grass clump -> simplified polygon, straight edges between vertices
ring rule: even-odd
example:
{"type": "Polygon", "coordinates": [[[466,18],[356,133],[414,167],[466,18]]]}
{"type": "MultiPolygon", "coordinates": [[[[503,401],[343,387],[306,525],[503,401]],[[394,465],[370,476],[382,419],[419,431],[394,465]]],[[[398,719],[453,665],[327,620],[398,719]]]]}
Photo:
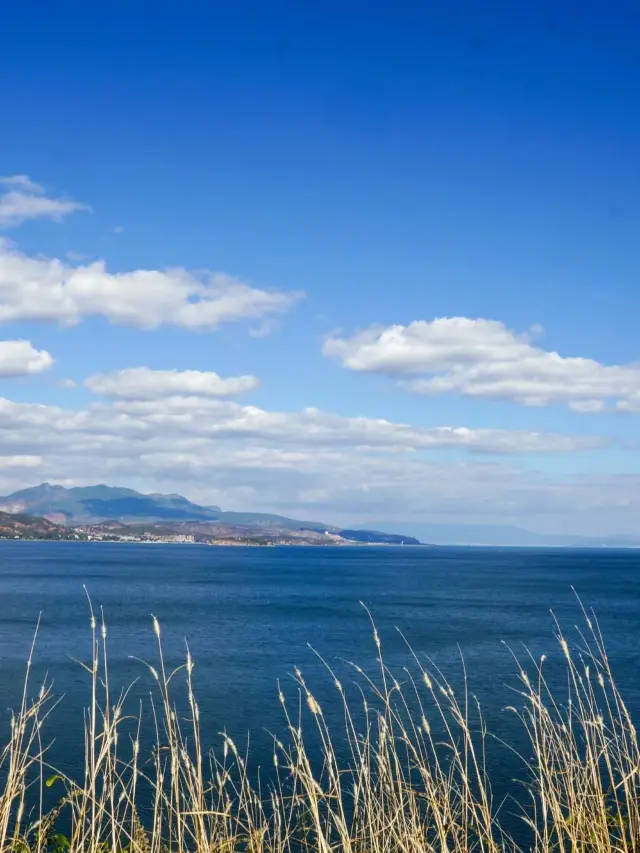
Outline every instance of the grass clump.
{"type": "Polygon", "coordinates": [[[76,780],[48,766],[46,724],[56,701],[47,683],[30,699],[29,662],[22,698],[0,759],[0,852],[31,853],[248,853],[502,853],[637,853],[640,843],[640,759],[636,731],[616,685],[597,623],[585,613],[586,627],[575,654],[558,628],[557,634],[567,681],[560,694],[551,688],[544,659],[515,660],[519,681],[511,708],[522,724],[527,749],[521,750],[522,782],[509,802],[495,803],[487,754],[490,735],[479,705],[469,692],[465,673],[456,691],[437,668],[407,649],[407,666],[396,673],[385,665],[380,637],[373,626],[378,665],[375,675],[353,665],[353,678],[344,685],[329,664],[325,665],[342,711],[330,720],[298,669],[295,702],[280,692],[284,723],[282,736],[273,739],[273,769],[265,783],[248,769],[247,758],[225,734],[217,752],[205,751],[201,735],[200,712],[193,685],[194,662],[188,649],[184,665],[170,672],[165,665],[160,625],[153,619],[158,662],[149,668],[157,690],[150,707],[154,747],[142,750],[141,719],[125,714],[127,692],[113,696],[109,680],[106,624],[91,612],[92,657],[86,668],[91,694],[84,725],[84,775],[76,780]],[[508,832],[502,815],[517,812],[522,832],[508,832]],[[188,713],[179,714],[173,697],[176,689],[185,690],[188,713]],[[44,808],[50,788],[62,791],[54,808],[44,808]]]}

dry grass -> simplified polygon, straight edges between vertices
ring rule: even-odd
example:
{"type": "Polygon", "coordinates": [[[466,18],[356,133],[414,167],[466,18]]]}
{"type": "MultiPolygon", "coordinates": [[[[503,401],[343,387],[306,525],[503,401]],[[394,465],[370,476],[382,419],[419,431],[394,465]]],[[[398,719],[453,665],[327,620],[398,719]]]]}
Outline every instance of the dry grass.
{"type": "MultiPolygon", "coordinates": [[[[298,695],[291,706],[281,693],[286,735],[274,740],[272,779],[264,788],[247,770],[246,759],[226,736],[217,755],[203,751],[199,711],[192,685],[193,661],[189,652],[181,669],[168,673],[163,656],[160,625],[153,619],[158,649],[157,665],[149,668],[158,689],[153,711],[155,745],[149,756],[141,755],[139,724],[124,716],[125,696],[112,697],[109,682],[106,626],[91,613],[92,661],[86,667],[91,693],[84,730],[85,778],[54,780],[65,792],[55,809],[46,813],[42,805],[53,771],[48,765],[44,728],[54,700],[47,684],[32,701],[28,677],[2,758],[0,802],[0,847],[2,851],[127,851],[143,853],[166,851],[270,853],[423,853],[490,853],[523,849],[501,828],[501,812],[494,803],[486,759],[487,732],[480,709],[467,691],[466,674],[457,693],[437,670],[407,650],[408,667],[395,674],[385,666],[380,638],[373,627],[379,667],[374,678],[356,666],[347,686],[326,666],[343,710],[334,732],[301,673],[296,671],[298,695]],[[190,710],[185,720],[176,713],[173,690],[185,690],[190,710]],[[321,749],[309,748],[309,725],[321,749]]],[[[527,741],[523,766],[522,825],[528,827],[526,847],[540,853],[634,852],[640,842],[639,779],[640,758],[636,733],[615,683],[597,624],[585,613],[586,630],[574,655],[558,628],[557,638],[565,658],[567,685],[562,697],[552,692],[546,679],[544,659],[516,663],[520,683],[513,709],[521,721],[527,741]]]]}

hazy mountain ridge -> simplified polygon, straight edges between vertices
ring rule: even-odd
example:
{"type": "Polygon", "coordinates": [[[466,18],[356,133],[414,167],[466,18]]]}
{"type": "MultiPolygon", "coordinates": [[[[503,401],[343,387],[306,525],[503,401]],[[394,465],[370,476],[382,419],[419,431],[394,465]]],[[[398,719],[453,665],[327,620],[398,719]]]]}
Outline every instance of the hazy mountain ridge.
{"type": "Polygon", "coordinates": [[[541,547],[595,548],[600,547],[623,548],[633,548],[640,547],[640,535],[605,534],[598,536],[590,536],[567,533],[563,534],[540,533],[509,524],[466,524],[425,522],[415,523],[398,522],[391,524],[384,522],[375,522],[376,527],[391,527],[401,534],[411,535],[435,545],[444,546],[541,547]]]}
{"type": "Polygon", "coordinates": [[[173,532],[190,529],[194,525],[211,525],[212,530],[254,535],[306,531],[337,535],[354,542],[388,544],[416,544],[420,541],[438,545],[538,547],[640,547],[640,535],[614,535],[590,536],[567,534],[544,534],[507,524],[488,525],[424,522],[420,523],[377,521],[368,529],[341,528],[321,522],[300,520],[272,513],[224,511],[219,507],[199,505],[178,494],[142,494],[132,489],[102,485],[68,488],[43,482],[40,486],[22,489],[0,498],[0,535],[4,535],[3,529],[10,533],[20,515],[33,517],[27,524],[34,523],[41,529],[43,520],[53,525],[76,526],[96,524],[109,525],[170,525],[173,532]],[[12,516],[13,521],[3,528],[2,521],[4,515],[12,516]],[[394,533],[381,533],[391,529],[394,533]]]}
{"type": "Polygon", "coordinates": [[[210,525],[221,531],[236,531],[237,535],[285,532],[309,532],[336,535],[349,541],[385,544],[420,544],[414,536],[348,529],[342,532],[340,528],[320,522],[298,520],[275,514],[246,512],[224,512],[219,507],[198,505],[179,495],[143,494],[131,489],[103,485],[67,488],[43,482],[40,486],[22,489],[0,499],[0,513],[23,514],[44,519],[53,524],[69,527],[93,525],[126,525],[167,524],[175,531],[178,526],[186,530],[194,525],[210,525]]]}

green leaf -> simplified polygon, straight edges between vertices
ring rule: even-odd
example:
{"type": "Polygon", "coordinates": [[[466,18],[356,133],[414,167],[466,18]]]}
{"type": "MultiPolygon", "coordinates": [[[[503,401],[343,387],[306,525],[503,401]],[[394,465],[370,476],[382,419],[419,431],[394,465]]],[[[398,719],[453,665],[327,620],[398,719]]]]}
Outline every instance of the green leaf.
{"type": "Polygon", "coordinates": [[[63,781],[63,777],[59,775],[55,774],[46,779],[45,784],[47,788],[51,788],[55,783],[59,781],[63,781]]]}

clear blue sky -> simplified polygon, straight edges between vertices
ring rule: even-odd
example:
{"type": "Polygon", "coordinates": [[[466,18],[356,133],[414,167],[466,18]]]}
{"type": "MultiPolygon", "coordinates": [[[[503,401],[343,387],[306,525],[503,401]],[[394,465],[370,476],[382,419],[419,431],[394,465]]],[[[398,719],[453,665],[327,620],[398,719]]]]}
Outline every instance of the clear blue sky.
{"type": "MultiPolygon", "coordinates": [[[[640,7],[636,3],[574,2],[251,3],[169,2],[48,3],[25,0],[2,8],[0,175],[15,179],[0,188],[19,213],[0,213],[0,333],[5,341],[25,340],[53,357],[52,365],[6,350],[0,491],[45,480],[80,483],[104,481],[150,490],[169,490],[230,508],[275,509],[358,523],[403,519],[517,523],[541,530],[633,532],[640,507],[640,459],[636,442],[640,409],[637,322],[639,308],[640,7]],[[171,299],[146,289],[123,321],[118,304],[140,284],[111,274],[179,268],[209,280],[206,269],[245,281],[252,307],[217,323],[180,318],[175,278],[163,279],[171,299]],[[239,396],[213,389],[211,371],[223,378],[254,375],[261,385],[239,396]],[[88,205],[91,209],[52,213],[42,201],[88,205]],[[467,438],[441,439],[434,427],[467,428],[467,438]],[[400,360],[389,352],[388,326],[404,341],[400,360]],[[465,328],[432,325],[439,318],[468,318],[465,328]],[[106,261],[107,274],[81,273],[95,260],[106,261]],[[259,301],[257,291],[279,294],[277,306],[259,301]],[[89,380],[109,373],[111,391],[89,380]],[[528,346],[518,336],[540,325],[528,346]],[[524,380],[537,383],[541,393],[521,390],[524,380]],[[418,384],[445,376],[445,388],[418,384]],[[156,328],[145,328],[146,302],[156,328]],[[144,367],[136,376],[116,372],[144,367]]],[[[229,277],[214,298],[237,299],[229,277]]]]}

